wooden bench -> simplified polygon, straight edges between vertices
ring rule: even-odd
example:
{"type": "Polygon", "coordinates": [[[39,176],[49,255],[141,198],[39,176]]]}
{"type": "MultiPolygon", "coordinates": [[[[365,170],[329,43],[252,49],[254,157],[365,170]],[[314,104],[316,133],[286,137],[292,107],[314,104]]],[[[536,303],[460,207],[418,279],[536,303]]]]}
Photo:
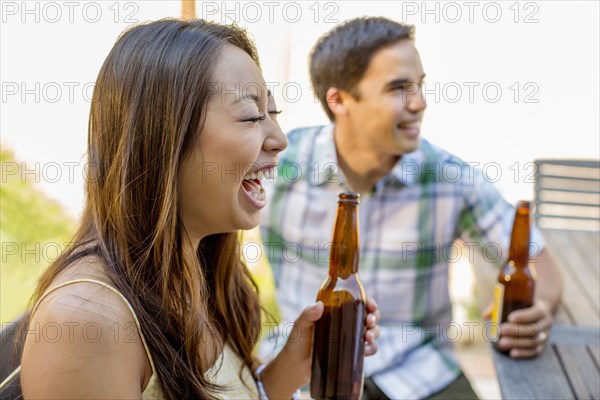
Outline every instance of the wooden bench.
{"type": "Polygon", "coordinates": [[[539,159],[534,161],[535,167],[535,217],[538,226],[543,229],[557,229],[599,232],[600,228],[600,160],[539,159]]]}
{"type": "Polygon", "coordinates": [[[563,293],[549,341],[543,354],[536,358],[527,360],[514,360],[493,351],[494,362],[503,399],[600,399],[600,160],[536,160],[535,209],[534,217],[546,241],[546,247],[561,268],[563,280],[563,293]]]}
{"type": "Polygon", "coordinates": [[[600,315],[599,311],[600,295],[600,279],[598,274],[600,266],[600,234],[596,232],[577,231],[554,229],[543,229],[542,232],[546,240],[547,248],[562,268],[563,276],[563,293],[549,341],[543,354],[535,359],[527,360],[514,360],[493,351],[493,356],[499,385],[504,399],[600,399],[600,315]]]}

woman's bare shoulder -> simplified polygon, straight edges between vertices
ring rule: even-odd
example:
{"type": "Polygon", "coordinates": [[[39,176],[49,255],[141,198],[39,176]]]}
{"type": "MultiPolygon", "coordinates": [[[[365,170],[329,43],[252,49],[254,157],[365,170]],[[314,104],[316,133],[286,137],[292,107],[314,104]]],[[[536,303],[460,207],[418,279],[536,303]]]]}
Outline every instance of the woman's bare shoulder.
{"type": "Polygon", "coordinates": [[[133,315],[121,297],[109,288],[95,283],[85,282],[71,283],[52,291],[58,285],[81,279],[93,279],[109,284],[102,262],[99,258],[85,257],[55,278],[32,316],[27,331],[21,366],[21,381],[25,397],[40,398],[105,398],[139,398],[142,384],[149,379],[148,372],[149,362],[135,323],[133,315]]]}

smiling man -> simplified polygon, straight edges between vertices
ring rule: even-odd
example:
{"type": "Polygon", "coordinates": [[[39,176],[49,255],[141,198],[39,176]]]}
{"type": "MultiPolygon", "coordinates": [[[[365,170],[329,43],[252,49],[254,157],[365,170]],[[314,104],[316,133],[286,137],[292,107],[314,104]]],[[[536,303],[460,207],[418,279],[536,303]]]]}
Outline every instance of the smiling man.
{"type": "MultiPolygon", "coordinates": [[[[453,155],[421,138],[420,126],[426,106],[422,90],[425,73],[413,39],[413,28],[384,18],[359,18],[340,25],[319,40],[310,56],[310,74],[315,92],[331,121],[331,125],[297,129],[288,134],[289,147],[281,156],[278,171],[281,176],[268,192],[269,206],[262,212],[261,229],[276,281],[278,302],[284,323],[292,320],[298,311],[313,301],[328,271],[328,248],[334,223],[337,193],[350,190],[361,193],[360,236],[361,244],[360,275],[367,293],[375,298],[381,311],[379,353],[365,361],[365,396],[369,399],[449,398],[470,399],[478,398],[453,357],[452,344],[445,333],[452,319],[448,285],[448,258],[443,250],[459,238],[483,247],[489,244],[499,245],[506,259],[514,210],[482,173],[453,155]]],[[[530,308],[511,313],[511,322],[502,326],[500,346],[515,358],[533,357],[542,351],[552,322],[552,313],[559,299],[561,282],[557,268],[546,251],[536,254],[538,281],[535,304],[530,308]],[[522,325],[529,329],[513,329],[522,325]]],[[[544,242],[535,228],[531,238],[542,250],[544,242]]]]}

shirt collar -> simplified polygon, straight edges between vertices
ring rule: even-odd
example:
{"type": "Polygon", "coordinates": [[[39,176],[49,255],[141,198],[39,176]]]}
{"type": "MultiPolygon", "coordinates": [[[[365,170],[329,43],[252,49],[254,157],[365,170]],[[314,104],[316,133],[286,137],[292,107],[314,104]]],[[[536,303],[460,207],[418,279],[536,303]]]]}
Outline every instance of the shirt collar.
{"type": "Polygon", "coordinates": [[[339,167],[333,132],[334,132],[334,124],[330,124],[322,127],[316,136],[313,151],[312,161],[309,166],[312,177],[310,180],[316,186],[321,185],[335,178],[340,178],[339,167]]]}
{"type": "MultiPolygon", "coordinates": [[[[329,181],[336,181],[343,184],[343,174],[340,173],[334,138],[334,124],[329,124],[322,127],[316,136],[314,146],[312,161],[309,167],[313,178],[309,180],[316,186],[321,185],[329,181]]],[[[382,178],[381,182],[391,182],[395,181],[406,186],[410,186],[415,183],[420,172],[420,166],[424,161],[425,157],[420,148],[413,152],[404,154],[388,174],[382,178]]],[[[424,139],[420,139],[420,147],[423,143],[424,139]]]]}
{"type": "Polygon", "coordinates": [[[423,145],[423,141],[421,138],[419,147],[420,148],[413,152],[403,154],[390,173],[392,179],[406,186],[411,186],[417,181],[417,177],[420,173],[420,167],[425,159],[424,154],[421,150],[421,146],[423,145]]]}

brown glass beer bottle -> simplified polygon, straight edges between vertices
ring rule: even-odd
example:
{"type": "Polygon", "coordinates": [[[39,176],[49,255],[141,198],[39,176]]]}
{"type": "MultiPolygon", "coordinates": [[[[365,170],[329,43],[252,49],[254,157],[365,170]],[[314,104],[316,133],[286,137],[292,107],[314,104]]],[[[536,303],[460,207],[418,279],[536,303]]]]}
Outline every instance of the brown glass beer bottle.
{"type": "Polygon", "coordinates": [[[530,203],[526,201],[519,201],[516,210],[511,237],[508,260],[500,271],[494,293],[494,307],[492,313],[492,329],[495,333],[492,337],[496,338],[494,346],[499,352],[509,353],[498,348],[499,334],[499,326],[508,320],[508,315],[513,311],[533,306],[534,296],[535,276],[532,270],[528,265],[529,255],[530,229],[530,203]]]}
{"type": "Polygon", "coordinates": [[[359,223],[358,216],[359,194],[351,193],[341,193],[338,198],[338,207],[330,254],[329,272],[316,298],[324,303],[324,314],[315,324],[313,341],[312,368],[310,389],[311,397],[315,399],[358,399],[362,398],[365,321],[366,313],[366,297],[364,288],[358,276],[359,256],[359,223]]]}

